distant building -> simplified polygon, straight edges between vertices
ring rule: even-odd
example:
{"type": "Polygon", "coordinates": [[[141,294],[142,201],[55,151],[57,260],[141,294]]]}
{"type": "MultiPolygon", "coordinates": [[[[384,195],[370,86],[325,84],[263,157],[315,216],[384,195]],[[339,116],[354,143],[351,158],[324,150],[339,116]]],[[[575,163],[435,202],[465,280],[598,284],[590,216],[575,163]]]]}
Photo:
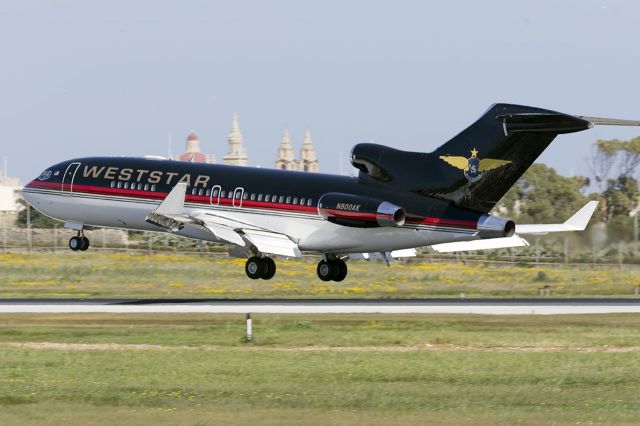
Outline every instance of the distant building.
{"type": "Polygon", "coordinates": [[[224,164],[246,166],[248,163],[248,159],[246,150],[243,144],[243,138],[239,128],[237,115],[234,114],[232,123],[232,127],[228,137],[228,153],[224,157],[224,164]]]}
{"type": "Polygon", "coordinates": [[[295,156],[295,152],[290,140],[288,129],[285,128],[280,145],[278,151],[278,155],[274,166],[278,169],[291,170],[298,170],[298,162],[295,156]]]}
{"type": "Polygon", "coordinates": [[[301,171],[312,172],[319,172],[319,166],[316,151],[312,141],[310,129],[307,129],[303,142],[303,145],[300,152],[299,168],[301,171]]]}
{"type": "Polygon", "coordinates": [[[319,166],[315,149],[312,140],[310,130],[306,131],[302,147],[300,151],[300,158],[296,160],[295,156],[294,149],[290,141],[288,130],[285,129],[280,146],[279,146],[277,158],[275,162],[275,167],[279,169],[304,171],[311,172],[319,172],[319,166]]]}
{"type": "Polygon", "coordinates": [[[215,159],[208,155],[202,153],[200,149],[200,144],[199,139],[193,131],[189,133],[186,143],[186,151],[179,156],[177,160],[183,161],[203,163],[211,163],[215,162],[215,159]]]}
{"type": "Polygon", "coordinates": [[[0,222],[5,223],[10,223],[12,224],[15,219],[15,215],[21,207],[17,202],[20,196],[21,186],[19,179],[15,177],[6,176],[6,159],[4,169],[5,170],[0,169],[0,217],[0,222]]]}

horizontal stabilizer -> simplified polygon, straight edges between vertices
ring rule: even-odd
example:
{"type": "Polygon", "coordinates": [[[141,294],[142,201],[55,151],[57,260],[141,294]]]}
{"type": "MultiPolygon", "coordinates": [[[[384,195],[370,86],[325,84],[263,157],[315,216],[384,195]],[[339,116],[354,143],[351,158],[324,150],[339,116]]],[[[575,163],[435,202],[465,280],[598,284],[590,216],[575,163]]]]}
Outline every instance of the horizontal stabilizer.
{"type": "Polygon", "coordinates": [[[432,245],[431,248],[440,253],[445,253],[463,251],[486,250],[503,248],[529,246],[529,243],[525,240],[515,235],[511,237],[484,239],[469,241],[445,243],[432,245]]]}
{"type": "Polygon", "coordinates": [[[640,121],[634,120],[613,119],[605,118],[592,117],[582,116],[577,116],[580,118],[589,122],[593,125],[604,125],[627,126],[640,126],[640,121]]]}
{"type": "Polygon", "coordinates": [[[596,209],[598,205],[598,201],[590,201],[566,221],[560,224],[542,224],[516,225],[516,234],[544,234],[558,232],[582,231],[587,228],[588,223],[596,209]]]}

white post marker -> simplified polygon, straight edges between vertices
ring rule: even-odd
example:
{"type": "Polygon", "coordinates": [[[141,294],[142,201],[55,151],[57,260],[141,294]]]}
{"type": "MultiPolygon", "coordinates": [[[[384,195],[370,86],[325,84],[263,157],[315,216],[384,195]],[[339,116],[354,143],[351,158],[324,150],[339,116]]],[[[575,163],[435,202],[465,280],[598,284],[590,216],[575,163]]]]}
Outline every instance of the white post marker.
{"type": "Polygon", "coordinates": [[[253,337],[252,326],[252,322],[251,313],[247,313],[246,316],[246,339],[247,341],[251,341],[253,337]]]}

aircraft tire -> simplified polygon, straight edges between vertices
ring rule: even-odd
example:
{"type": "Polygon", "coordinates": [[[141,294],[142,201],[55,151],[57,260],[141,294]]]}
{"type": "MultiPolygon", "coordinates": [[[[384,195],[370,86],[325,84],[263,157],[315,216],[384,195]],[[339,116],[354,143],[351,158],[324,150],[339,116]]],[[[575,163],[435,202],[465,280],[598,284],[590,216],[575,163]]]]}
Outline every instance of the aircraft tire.
{"type": "Polygon", "coordinates": [[[69,241],[69,247],[72,251],[76,251],[80,250],[83,244],[81,238],[79,237],[72,237],[69,241]]]}
{"type": "Polygon", "coordinates": [[[336,274],[337,267],[334,262],[328,262],[325,260],[323,260],[318,263],[317,270],[317,274],[319,278],[323,281],[329,281],[333,280],[336,274]]]}
{"type": "Polygon", "coordinates": [[[247,275],[250,279],[257,279],[261,278],[264,274],[265,270],[265,262],[260,257],[253,256],[248,259],[245,265],[245,271],[247,275]]]}
{"type": "Polygon", "coordinates": [[[333,279],[334,281],[338,282],[343,281],[346,277],[348,273],[348,271],[347,264],[342,260],[338,260],[335,262],[336,268],[336,273],[333,279]]]}
{"type": "Polygon", "coordinates": [[[276,272],[276,265],[275,261],[271,258],[270,257],[266,257],[262,259],[262,260],[265,266],[265,270],[261,278],[267,280],[272,279],[276,272]]]}
{"type": "Polygon", "coordinates": [[[88,238],[83,236],[84,237],[80,237],[82,243],[80,248],[78,250],[85,251],[89,248],[90,244],[90,242],[88,238]]]}

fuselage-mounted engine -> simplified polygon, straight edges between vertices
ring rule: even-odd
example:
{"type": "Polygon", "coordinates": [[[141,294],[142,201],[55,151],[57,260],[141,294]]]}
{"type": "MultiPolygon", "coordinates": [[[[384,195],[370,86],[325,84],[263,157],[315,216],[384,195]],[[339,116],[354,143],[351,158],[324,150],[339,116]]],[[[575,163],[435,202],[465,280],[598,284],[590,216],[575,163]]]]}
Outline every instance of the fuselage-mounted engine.
{"type": "Polygon", "coordinates": [[[371,227],[400,227],[404,225],[406,218],[406,214],[405,209],[380,199],[350,194],[333,192],[324,194],[319,200],[318,209],[319,215],[330,222],[345,226],[358,227],[362,228],[371,227]]]}

